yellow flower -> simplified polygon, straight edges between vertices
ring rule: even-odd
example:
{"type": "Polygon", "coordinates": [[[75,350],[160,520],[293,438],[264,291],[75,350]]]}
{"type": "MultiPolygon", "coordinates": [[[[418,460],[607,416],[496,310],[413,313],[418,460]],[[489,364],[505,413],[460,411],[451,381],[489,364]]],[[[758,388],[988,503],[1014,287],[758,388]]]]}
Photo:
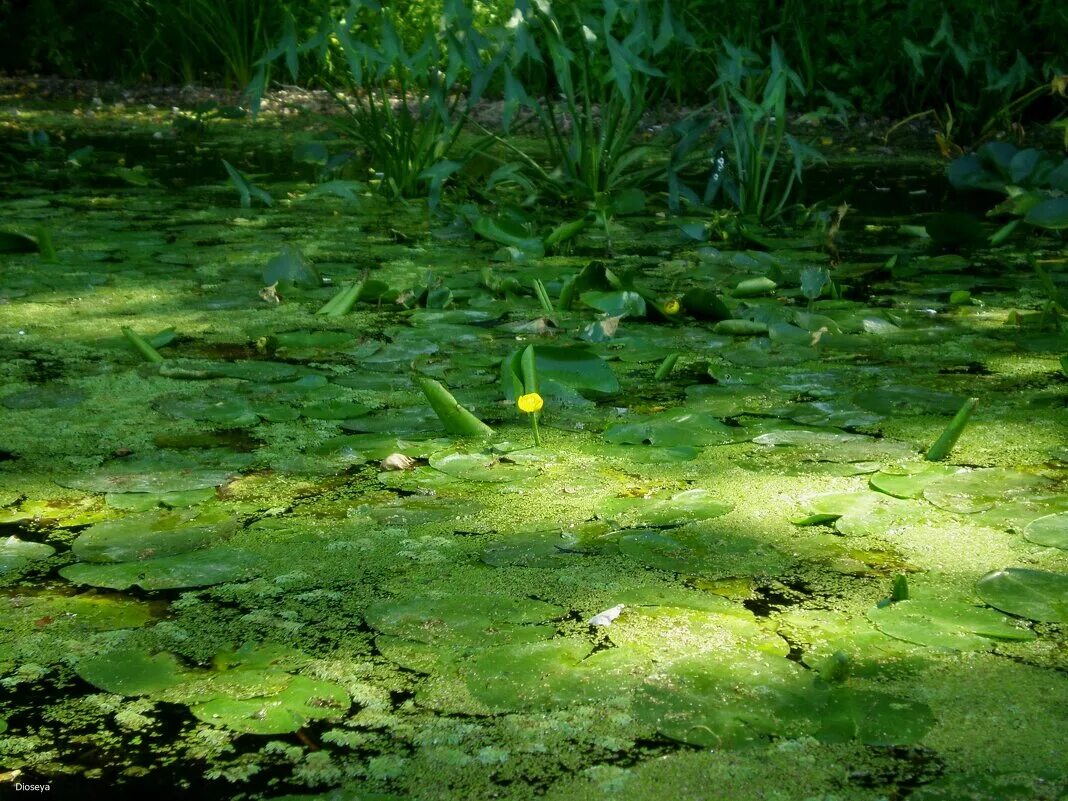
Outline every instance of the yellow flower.
{"type": "Polygon", "coordinates": [[[666,302],[663,307],[664,312],[669,315],[674,315],[679,313],[681,306],[678,300],[673,299],[666,302]]]}
{"type": "Polygon", "coordinates": [[[542,397],[537,393],[531,393],[520,396],[517,400],[517,404],[520,411],[530,414],[538,412],[543,408],[544,402],[542,397]]]}

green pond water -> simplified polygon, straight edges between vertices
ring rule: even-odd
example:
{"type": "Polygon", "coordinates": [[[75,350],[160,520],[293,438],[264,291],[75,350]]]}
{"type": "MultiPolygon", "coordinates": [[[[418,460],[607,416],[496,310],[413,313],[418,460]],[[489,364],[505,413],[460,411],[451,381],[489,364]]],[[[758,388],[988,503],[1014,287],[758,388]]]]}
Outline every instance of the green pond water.
{"type": "Polygon", "coordinates": [[[668,216],[646,213],[613,220],[610,258],[603,231],[591,227],[568,254],[533,259],[473,237],[464,219],[428,222],[424,203],[389,205],[369,194],[311,196],[313,169],[289,159],[299,125],[210,130],[197,142],[175,140],[150,110],[81,122],[61,110],[40,109],[5,121],[9,144],[47,127],[51,145],[18,155],[0,192],[0,221],[7,230],[51,232],[56,254],[3,253],[0,265],[0,796],[23,784],[50,784],[53,798],[341,799],[1061,799],[1068,790],[1068,449],[1067,343],[1026,254],[1047,260],[1054,281],[1064,283],[1062,239],[1027,233],[1000,248],[940,254],[916,231],[930,212],[969,204],[948,189],[938,163],[845,157],[808,179],[807,199],[839,193],[853,205],[832,247],[812,228],[700,241],[668,216]],[[496,432],[489,442],[452,437],[411,376],[433,377],[496,432]],[[532,343],[541,381],[540,448],[500,366],[532,343]],[[925,463],[923,456],[968,397],[980,403],[948,460],[925,463]],[[837,251],[842,298],[807,301],[801,285],[837,251]],[[272,207],[240,208],[223,156],[274,197],[272,207]],[[315,314],[340,288],[359,280],[369,289],[348,315],[315,314]],[[145,362],[121,333],[125,326],[151,341],[165,361],[145,362]],[[719,323],[696,298],[715,297],[743,325],[719,323]],[[64,154],[93,143],[92,163],[73,166],[64,154]],[[561,308],[560,290],[581,273],[572,309],[561,308]],[[547,315],[531,286],[539,278],[556,307],[547,315]],[[662,381],[653,374],[672,353],[679,360],[662,381]]]}

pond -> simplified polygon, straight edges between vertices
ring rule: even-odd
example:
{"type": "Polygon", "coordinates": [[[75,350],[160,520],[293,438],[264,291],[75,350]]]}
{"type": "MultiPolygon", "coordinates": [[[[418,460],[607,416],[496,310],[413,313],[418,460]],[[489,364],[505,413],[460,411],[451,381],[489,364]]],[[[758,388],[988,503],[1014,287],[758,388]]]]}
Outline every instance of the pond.
{"type": "MultiPolygon", "coordinates": [[[[53,798],[342,799],[600,799],[669,797],[680,799],[1060,799],[1066,785],[1068,554],[1067,340],[1028,256],[1063,265],[1062,239],[1037,233],[999,248],[936,250],[923,228],[930,212],[976,207],[949,187],[938,162],[873,153],[844,156],[806,177],[808,202],[838,194],[852,206],[832,232],[818,221],[745,238],[697,220],[640,212],[587,231],[568,252],[539,258],[474,237],[464,210],[431,221],[424,203],[391,203],[346,184],[315,192],[314,169],[290,159],[300,125],[156,138],[142,119],[123,136],[95,130],[52,110],[50,144],[9,177],[0,197],[5,230],[50,235],[55,252],[5,252],[0,267],[0,786],[50,784],[53,798]],[[971,397],[980,399],[945,459],[924,459],[971,397]],[[221,158],[273,202],[241,207],[221,158]],[[515,402],[537,392],[544,404],[534,421],[515,402]],[[82,166],[66,155],[90,144],[82,166]]],[[[11,124],[21,138],[41,120],[11,124]]]]}

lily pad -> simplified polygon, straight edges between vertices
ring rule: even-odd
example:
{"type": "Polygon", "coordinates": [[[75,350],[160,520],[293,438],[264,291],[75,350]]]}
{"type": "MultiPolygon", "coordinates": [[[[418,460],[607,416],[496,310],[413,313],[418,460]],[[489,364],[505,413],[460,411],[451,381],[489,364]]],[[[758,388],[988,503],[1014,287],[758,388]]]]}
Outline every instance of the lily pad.
{"type": "Polygon", "coordinates": [[[537,625],[562,615],[565,611],[559,607],[539,601],[505,596],[458,596],[440,597],[418,596],[396,601],[383,601],[370,606],[365,615],[368,624],[378,631],[407,639],[431,644],[461,641],[476,641],[490,632],[506,627],[533,627],[538,638],[546,637],[544,628],[537,625]]]}
{"type": "Polygon", "coordinates": [[[282,734],[299,730],[312,720],[343,716],[351,705],[351,700],[344,688],[332,683],[295,675],[281,693],[250,699],[221,698],[192,706],[189,711],[201,721],[240,732],[255,734],[282,734]]]}
{"type": "Polygon", "coordinates": [[[187,512],[151,512],[97,524],[83,531],[74,542],[71,551],[83,561],[105,563],[136,561],[173,556],[191,551],[204,546],[234,526],[231,520],[206,517],[196,520],[187,512]]]}
{"type": "Polygon", "coordinates": [[[806,698],[805,671],[797,664],[780,657],[756,654],[741,656],[733,652],[729,657],[705,654],[677,661],[647,678],[636,698],[634,713],[639,720],[655,727],[663,735],[671,739],[706,748],[726,748],[755,743],[773,735],[790,739],[811,731],[815,707],[814,700],[806,698]]]}
{"type": "Polygon", "coordinates": [[[223,399],[208,397],[200,397],[186,398],[179,395],[172,395],[157,399],[154,404],[156,409],[171,418],[197,420],[233,428],[253,426],[259,422],[259,418],[246,400],[239,398],[230,397],[223,399]]]}
{"type": "Polygon", "coordinates": [[[843,462],[847,463],[872,461],[908,459],[915,456],[914,450],[905,443],[884,438],[880,439],[833,430],[786,429],[765,433],[753,438],[753,442],[767,446],[797,448],[803,458],[814,461],[843,462]]]}
{"type": "Polygon", "coordinates": [[[748,436],[741,428],[728,426],[707,412],[677,409],[638,421],[613,424],[605,431],[604,438],[612,444],[637,444],[648,443],[658,447],[672,448],[677,447],[700,447],[733,443],[746,440],[748,436]]]}
{"type": "Polygon", "coordinates": [[[216,487],[226,482],[232,476],[230,471],[205,468],[191,462],[179,460],[161,455],[118,461],[90,473],[59,479],[55,482],[62,486],[87,492],[108,493],[154,493],[179,492],[216,487]]]}
{"type": "Polygon", "coordinates": [[[484,483],[505,483],[532,478],[538,474],[538,468],[528,464],[521,464],[493,454],[445,452],[431,455],[429,462],[431,467],[446,474],[463,480],[484,483]]]}
{"type": "Polygon", "coordinates": [[[976,583],[976,589],[981,599],[988,604],[1004,612],[1037,621],[1063,623],[1068,622],[1068,575],[1021,568],[1007,568],[986,574],[976,583]]]}
{"type": "Polygon", "coordinates": [[[874,608],[866,613],[867,618],[882,632],[898,639],[921,645],[965,651],[987,649],[996,639],[1029,640],[1036,638],[1032,631],[1017,625],[1010,619],[994,611],[959,602],[934,599],[909,599],[874,608]]]}
{"type": "Polygon", "coordinates": [[[668,498],[656,499],[632,498],[611,498],[601,503],[597,509],[598,517],[609,520],[620,527],[651,526],[673,526],[695,521],[711,519],[727,514],[734,507],[718,500],[707,490],[698,488],[685,491],[668,498]]]}
{"type": "Polygon", "coordinates": [[[618,553],[643,565],[671,572],[717,578],[747,574],[772,573],[789,563],[789,559],[774,547],[758,540],[735,535],[718,537],[699,523],[672,529],[627,529],[605,535],[595,541],[596,547],[607,553],[618,553]]]}
{"type": "Polygon", "coordinates": [[[76,595],[39,594],[35,595],[13,595],[0,598],[0,629],[9,629],[19,633],[65,631],[108,631],[142,627],[153,618],[149,605],[143,602],[89,592],[76,595]]]}
{"type": "Polygon", "coordinates": [[[88,393],[79,388],[61,384],[44,384],[7,395],[0,400],[0,404],[9,409],[16,410],[48,409],[67,408],[80,404],[88,397],[88,393]]]}
{"type": "Polygon", "coordinates": [[[21,540],[14,535],[0,541],[0,575],[9,572],[20,570],[31,563],[48,557],[55,553],[55,549],[47,544],[21,540]]]}
{"type": "Polygon", "coordinates": [[[79,563],[60,569],[60,575],[73,583],[123,590],[136,585],[147,591],[205,586],[250,579],[259,562],[257,557],[242,551],[220,547],[199,550],[168,557],[110,564],[79,563]]]}
{"type": "MultiPolygon", "coordinates": [[[[534,352],[540,393],[548,397],[555,396],[554,384],[574,391],[596,395],[609,395],[619,391],[619,383],[610,366],[596,354],[582,347],[566,347],[535,345],[534,352]]],[[[518,349],[502,362],[502,385],[505,396],[509,401],[514,401],[522,392],[520,358],[522,351],[518,349]]]]}
{"type": "Polygon", "coordinates": [[[580,664],[592,651],[588,643],[565,639],[503,646],[486,650],[476,656],[462,671],[472,694],[490,708],[500,711],[510,711],[530,709],[545,710],[593,699],[592,689],[579,680],[576,671],[580,664]]]}
{"type": "Polygon", "coordinates": [[[814,736],[822,742],[845,742],[856,740],[871,746],[902,746],[916,743],[935,725],[936,719],[930,707],[921,701],[895,696],[888,693],[839,687],[821,688],[815,690],[819,702],[818,723],[814,736]]]}
{"type": "Polygon", "coordinates": [[[187,673],[174,656],[165,652],[153,655],[139,649],[120,649],[82,660],[74,668],[80,677],[97,688],[113,694],[132,696],[153,694],[179,684],[187,679],[187,673]]]}
{"type": "Polygon", "coordinates": [[[1038,518],[1028,524],[1024,531],[1025,538],[1034,543],[1049,547],[1053,547],[1068,550],[1068,512],[1061,512],[1038,518]]]}
{"type": "Polygon", "coordinates": [[[854,402],[867,410],[888,416],[893,415],[954,414],[966,400],[965,396],[933,390],[922,387],[894,385],[857,393],[853,397],[854,402]]]}
{"type": "Polygon", "coordinates": [[[1049,481],[1038,476],[1002,468],[984,468],[958,472],[931,483],[923,491],[924,498],[935,506],[949,511],[970,514],[990,509],[996,505],[1036,491],[1049,481]]]}
{"type": "Polygon", "coordinates": [[[917,498],[922,496],[925,488],[940,479],[958,472],[961,468],[929,462],[913,462],[900,465],[884,468],[872,476],[868,481],[871,488],[887,495],[899,498],[917,498]]]}

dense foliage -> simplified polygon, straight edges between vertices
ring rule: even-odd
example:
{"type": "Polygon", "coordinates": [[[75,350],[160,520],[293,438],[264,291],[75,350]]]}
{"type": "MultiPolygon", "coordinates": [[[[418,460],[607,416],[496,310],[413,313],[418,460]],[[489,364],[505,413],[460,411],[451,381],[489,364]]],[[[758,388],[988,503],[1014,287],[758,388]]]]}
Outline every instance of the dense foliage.
{"type": "MultiPolygon", "coordinates": [[[[1048,120],[1059,108],[1041,88],[1066,71],[1064,42],[1068,40],[1068,9],[1055,2],[962,2],[943,7],[916,0],[835,0],[819,4],[757,0],[675,0],[673,11],[687,31],[682,47],[662,49],[654,64],[665,73],[674,100],[693,105],[709,98],[724,40],[743,45],[766,58],[774,37],[800,76],[806,93],[795,98],[806,108],[836,114],[852,109],[897,118],[926,111],[968,138],[1025,115],[1048,120]]],[[[285,30],[289,17],[299,32],[310,33],[324,14],[339,15],[347,4],[329,0],[302,3],[289,0],[167,0],[1,0],[0,70],[52,72],[74,77],[241,84],[250,78],[253,63],[285,30]]],[[[400,39],[412,46],[440,13],[442,2],[409,1],[382,4],[397,18],[400,39]]],[[[515,0],[467,3],[480,27],[502,24],[510,18],[515,0]]],[[[555,5],[560,16],[574,8],[599,12],[599,3],[587,1],[555,5]]]]}

